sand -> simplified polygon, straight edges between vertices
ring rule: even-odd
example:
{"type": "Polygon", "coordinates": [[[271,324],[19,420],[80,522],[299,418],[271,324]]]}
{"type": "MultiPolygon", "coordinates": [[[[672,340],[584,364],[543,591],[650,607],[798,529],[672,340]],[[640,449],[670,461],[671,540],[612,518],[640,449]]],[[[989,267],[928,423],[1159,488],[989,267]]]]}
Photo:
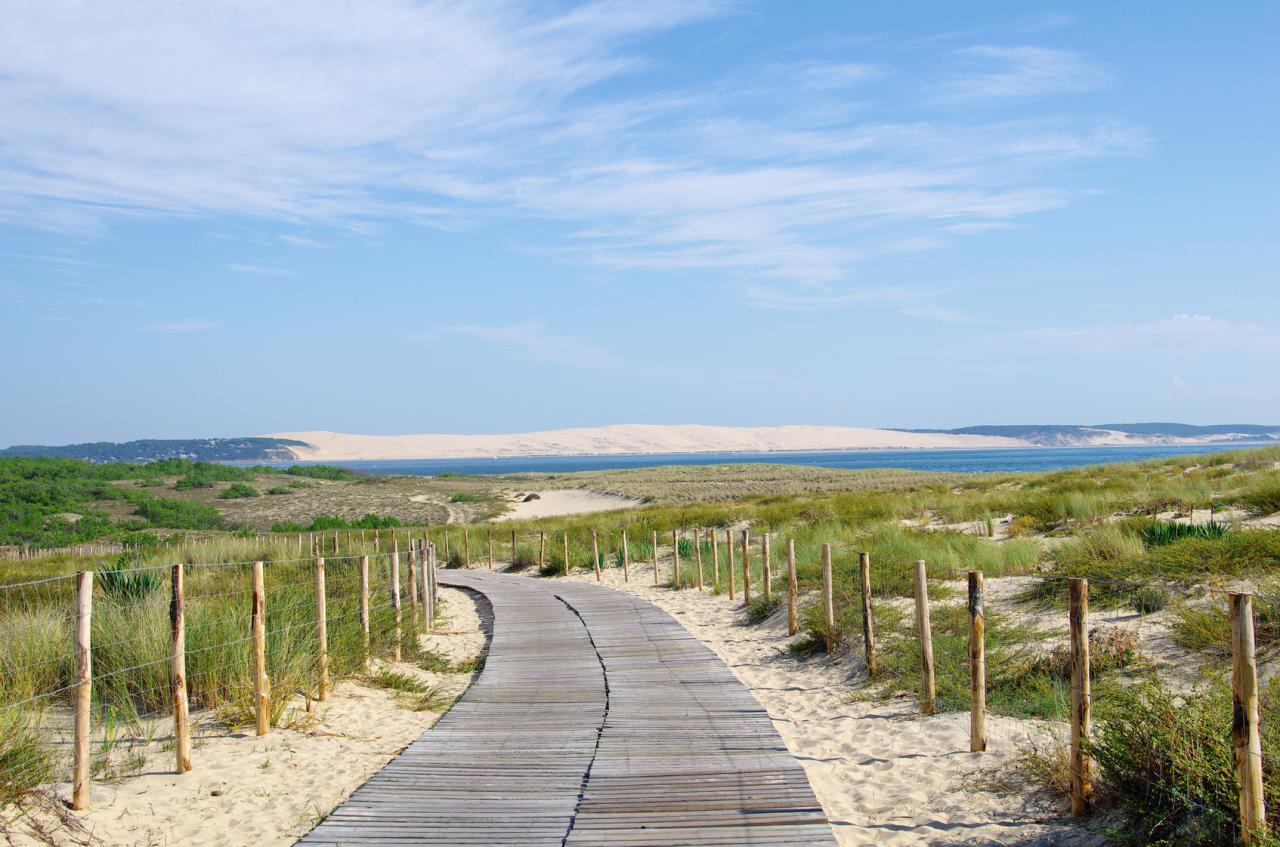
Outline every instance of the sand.
{"type": "Polygon", "coordinates": [[[511,497],[510,511],[499,517],[494,521],[518,520],[600,512],[631,508],[641,505],[642,501],[615,495],[586,490],[551,490],[536,492],[538,499],[529,501],[523,499],[529,495],[525,491],[511,497]]]}
{"type": "MultiPolygon", "coordinates": [[[[32,821],[54,830],[57,844],[214,846],[223,847],[258,847],[262,845],[290,845],[369,777],[437,721],[439,712],[413,710],[391,692],[354,681],[343,681],[309,718],[300,698],[290,706],[298,721],[294,728],[275,728],[265,737],[213,727],[211,714],[192,714],[209,733],[195,742],[192,772],[180,776],[173,773],[171,753],[151,750],[141,774],[112,783],[94,782],[90,811],[67,816],[80,824],[79,830],[67,828],[47,811],[35,813],[32,821]]],[[[481,656],[489,627],[489,607],[466,592],[441,587],[446,629],[422,637],[423,645],[455,661],[481,656]]],[[[385,667],[418,677],[453,698],[464,690],[472,678],[465,674],[433,674],[407,664],[386,663],[385,667]]],[[[18,822],[11,843],[21,845],[43,844],[30,833],[30,822],[18,822]]],[[[60,785],[57,792],[65,798],[68,787],[60,785]]]]}
{"type": "Polygon", "coordinates": [[[1033,446],[1028,442],[1006,437],[906,432],[880,429],[822,426],[731,427],[695,425],[626,425],[565,429],[519,434],[475,435],[418,434],[414,435],[362,435],[315,431],[274,433],[262,437],[294,439],[308,443],[307,448],[289,448],[298,460],[333,461],[432,458],[477,458],[507,456],[605,455],[832,450],[996,448],[1033,446]]]}
{"type": "MultiPolygon", "coordinates": [[[[645,597],[672,615],[722,659],[768,711],[778,732],[803,766],[840,844],[897,847],[912,845],[1102,845],[1107,841],[1066,819],[1066,805],[1029,791],[993,792],[979,787],[1009,775],[1004,766],[1020,745],[1048,738],[1050,730],[1039,722],[989,717],[989,748],[986,754],[968,753],[968,713],[921,717],[914,699],[860,702],[855,697],[866,677],[860,659],[846,654],[799,661],[787,651],[785,609],[758,626],[745,626],[740,602],[696,590],[675,591],[652,587],[652,568],[644,565],[633,567],[632,583],[623,585],[621,570],[606,569],[605,583],[645,597]]],[[[570,578],[594,583],[594,575],[585,572],[570,578]]]]}

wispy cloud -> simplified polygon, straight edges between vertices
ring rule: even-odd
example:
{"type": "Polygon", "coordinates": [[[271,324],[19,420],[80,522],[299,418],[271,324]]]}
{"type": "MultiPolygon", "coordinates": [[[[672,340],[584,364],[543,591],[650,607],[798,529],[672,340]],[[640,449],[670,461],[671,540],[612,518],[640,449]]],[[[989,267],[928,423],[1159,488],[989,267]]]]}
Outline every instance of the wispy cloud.
{"type": "Polygon", "coordinates": [[[228,270],[237,273],[259,276],[294,279],[298,278],[298,274],[292,270],[272,267],[267,267],[249,264],[232,264],[227,266],[228,270]]]}
{"type": "Polygon", "coordinates": [[[1280,335],[1265,325],[1249,322],[1237,322],[1196,314],[1179,314],[1169,318],[1145,323],[1131,322],[1091,327],[1053,327],[1021,331],[1015,335],[1021,341],[1039,344],[1059,345],[1090,353],[1109,354],[1120,352],[1139,352],[1171,354],[1201,354],[1213,352],[1280,350],[1280,335]]]}
{"type": "Polygon", "coordinates": [[[928,318],[949,323],[960,323],[968,320],[969,316],[960,310],[944,306],[935,301],[935,295],[904,289],[859,289],[838,291],[823,287],[805,291],[754,286],[746,290],[746,303],[758,308],[788,311],[824,311],[854,308],[877,304],[894,306],[899,313],[907,316],[928,318]]]}
{"type": "Polygon", "coordinates": [[[305,237],[293,235],[279,235],[278,240],[286,244],[293,246],[319,250],[330,249],[331,245],[317,240],[305,237]]]}
{"type": "Polygon", "coordinates": [[[540,322],[529,321],[508,325],[433,325],[427,333],[413,337],[417,340],[436,340],[443,336],[463,337],[478,340],[500,348],[511,354],[536,361],[592,370],[606,370],[620,363],[611,352],[599,344],[576,337],[551,333],[540,322]]]}
{"type": "Polygon", "coordinates": [[[221,328],[223,324],[216,322],[201,320],[184,319],[170,322],[153,323],[145,328],[148,332],[160,334],[187,334],[213,331],[221,328]]]}
{"type": "Polygon", "coordinates": [[[1110,82],[1109,74],[1096,63],[1074,51],[1033,46],[986,46],[961,48],[955,53],[967,67],[941,87],[942,98],[957,102],[968,102],[980,100],[1025,98],[1044,95],[1080,92],[1102,88],[1110,82]]]}

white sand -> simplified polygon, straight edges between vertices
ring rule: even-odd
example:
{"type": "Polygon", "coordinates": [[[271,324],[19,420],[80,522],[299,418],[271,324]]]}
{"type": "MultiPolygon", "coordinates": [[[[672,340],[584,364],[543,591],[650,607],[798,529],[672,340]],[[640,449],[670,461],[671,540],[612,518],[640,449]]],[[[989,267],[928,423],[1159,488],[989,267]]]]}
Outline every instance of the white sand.
{"type": "MultiPolygon", "coordinates": [[[[251,729],[232,732],[219,728],[194,743],[192,772],[180,776],[172,773],[172,753],[151,749],[142,774],[113,783],[93,783],[90,811],[70,815],[83,829],[67,829],[46,812],[36,812],[32,821],[53,829],[59,843],[106,845],[217,845],[221,847],[258,847],[262,845],[290,845],[439,718],[438,712],[411,710],[391,692],[349,680],[340,684],[307,721],[301,698],[290,705],[298,720],[297,728],[273,728],[267,736],[256,737],[251,729]]],[[[422,637],[424,646],[456,662],[482,654],[490,619],[487,605],[465,592],[441,587],[440,594],[447,628],[422,637]]],[[[417,677],[453,698],[462,692],[470,680],[469,674],[432,674],[409,664],[388,664],[384,666],[417,677]]],[[[10,843],[20,846],[43,844],[30,833],[30,823],[18,822],[10,843]]],[[[211,724],[211,714],[193,714],[193,720],[211,724]]],[[[56,787],[65,798],[67,785],[56,787]]]]}
{"type": "Polygon", "coordinates": [[[519,434],[483,435],[426,434],[385,436],[347,434],[319,431],[273,433],[264,437],[295,439],[308,443],[308,448],[289,448],[299,460],[329,461],[431,458],[467,458],[513,456],[660,454],[720,452],[758,452],[820,450],[994,448],[1032,446],[1026,441],[1002,437],[903,432],[880,429],[822,426],[733,427],[694,425],[626,425],[565,429],[519,434]]]}
{"type": "MultiPolygon", "coordinates": [[[[968,753],[968,713],[921,717],[914,699],[856,703],[852,697],[866,679],[860,659],[846,655],[800,661],[788,654],[785,609],[759,626],[743,626],[741,603],[703,592],[652,587],[652,566],[633,566],[632,581],[624,586],[620,569],[605,570],[605,583],[643,596],[674,616],[687,630],[719,655],[765,707],[790,750],[802,764],[840,844],[903,847],[910,845],[1095,845],[1107,843],[1102,838],[1070,823],[1061,804],[1029,800],[1029,793],[992,793],[978,788],[983,776],[999,773],[1010,755],[1030,738],[1046,738],[1046,729],[1038,722],[989,717],[989,751],[983,754],[968,753]]],[[[570,578],[594,583],[594,575],[585,572],[570,578]]],[[[669,560],[664,564],[663,575],[669,575],[669,560]]]]}
{"type": "Polygon", "coordinates": [[[522,499],[528,493],[512,498],[511,510],[494,521],[529,519],[600,512],[637,507],[642,501],[625,497],[586,490],[551,490],[532,492],[538,494],[538,499],[526,502],[522,499]]]}

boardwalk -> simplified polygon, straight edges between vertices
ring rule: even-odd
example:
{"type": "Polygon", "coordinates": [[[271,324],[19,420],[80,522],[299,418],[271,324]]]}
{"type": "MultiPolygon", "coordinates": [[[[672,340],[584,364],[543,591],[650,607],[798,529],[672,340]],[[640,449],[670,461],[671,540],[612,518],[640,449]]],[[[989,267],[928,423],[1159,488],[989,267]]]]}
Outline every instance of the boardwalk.
{"type": "Polygon", "coordinates": [[[494,607],[494,631],[486,666],[479,679],[439,723],[363,786],[300,842],[309,845],[411,844],[458,845],[834,845],[830,829],[799,765],[789,754],[763,709],[722,663],[668,615],[640,598],[599,586],[489,573],[440,571],[440,583],[480,590],[494,607]]]}

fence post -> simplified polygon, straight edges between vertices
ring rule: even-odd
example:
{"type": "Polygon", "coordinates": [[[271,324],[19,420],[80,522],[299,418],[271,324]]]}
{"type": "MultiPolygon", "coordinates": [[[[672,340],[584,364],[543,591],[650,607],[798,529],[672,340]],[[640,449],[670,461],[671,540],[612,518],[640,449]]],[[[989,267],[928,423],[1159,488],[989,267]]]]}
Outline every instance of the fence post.
{"type": "Polygon", "coordinates": [[[395,628],[393,650],[393,660],[397,662],[401,661],[402,633],[401,623],[402,619],[400,581],[400,559],[398,547],[398,540],[393,538],[393,550],[390,562],[391,603],[394,611],[395,623],[395,628]]]}
{"type": "Polygon", "coordinates": [[[697,571],[697,587],[700,592],[704,587],[704,579],[703,564],[700,546],[700,534],[699,530],[695,528],[693,532],[693,539],[697,571]]]}
{"type": "Polygon", "coordinates": [[[182,774],[191,771],[191,742],[188,709],[188,696],[185,660],[185,611],[184,566],[181,562],[171,566],[171,595],[170,612],[171,634],[171,700],[173,711],[175,742],[176,773],[182,774]]]}
{"type": "Polygon", "coordinates": [[[678,530],[672,529],[673,551],[673,565],[672,588],[680,588],[680,568],[678,539],[678,530]]]}
{"type": "Polygon", "coordinates": [[[934,713],[936,704],[936,690],[933,652],[931,634],[930,607],[927,582],[927,569],[925,560],[916,560],[915,565],[915,593],[916,619],[920,650],[922,681],[921,711],[928,716],[934,713]]]}
{"type": "Polygon", "coordinates": [[[464,567],[470,568],[471,562],[470,555],[471,551],[469,537],[469,528],[464,527],[464,567]]]}
{"type": "Polygon", "coordinates": [[[335,529],[332,540],[333,544],[332,554],[336,557],[339,551],[339,534],[335,529]]]}
{"type": "Polygon", "coordinates": [[[654,585],[659,586],[658,542],[658,534],[656,530],[652,530],[652,555],[654,574],[654,585]]]}
{"type": "Polygon", "coordinates": [[[629,582],[629,549],[627,536],[627,532],[624,528],[621,534],[621,540],[623,556],[624,578],[624,582],[629,582]]]}
{"type": "Polygon", "coordinates": [[[365,655],[367,664],[371,657],[370,652],[370,623],[369,600],[369,555],[362,555],[359,564],[360,594],[360,621],[362,629],[365,655]]]}
{"type": "Polygon", "coordinates": [[[744,528],[742,532],[742,565],[743,587],[743,607],[749,606],[751,601],[750,588],[749,552],[750,552],[749,542],[750,538],[749,533],[749,529],[744,528]]]}
{"type": "Polygon", "coordinates": [[[823,585],[824,619],[824,628],[825,648],[829,653],[834,649],[835,625],[833,587],[833,570],[831,548],[830,544],[824,543],[821,548],[821,561],[823,585]]]}
{"type": "Polygon", "coordinates": [[[1258,684],[1252,594],[1232,592],[1229,596],[1231,617],[1233,718],[1232,731],[1238,782],[1242,845],[1253,847],[1266,832],[1266,824],[1259,721],[1258,684]]]}
{"type": "Polygon", "coordinates": [[[969,571],[968,577],[969,649],[970,676],[971,680],[970,752],[983,752],[987,748],[986,725],[986,705],[984,606],[984,577],[982,571],[969,571]]]}
{"type": "Polygon", "coordinates": [[[709,533],[711,543],[711,547],[713,570],[713,583],[717,591],[719,590],[720,576],[718,538],[716,531],[713,527],[709,533]]]}
{"type": "Polygon", "coordinates": [[[541,530],[539,532],[539,567],[540,571],[545,565],[545,531],[541,530]]]}
{"type": "Polygon", "coordinates": [[[425,589],[427,593],[426,606],[426,619],[428,631],[434,629],[434,610],[437,595],[436,574],[436,550],[434,544],[429,542],[427,549],[427,559],[425,583],[425,589]]]}
{"type": "Polygon", "coordinates": [[[794,539],[788,539],[787,545],[788,579],[787,597],[788,617],[788,636],[794,636],[798,630],[797,621],[797,600],[798,594],[794,539]]]}
{"type": "Polygon", "coordinates": [[[327,640],[327,604],[325,578],[325,561],[323,557],[317,557],[315,564],[315,580],[318,650],[318,674],[317,701],[327,700],[329,684],[327,640]]]}
{"type": "Polygon", "coordinates": [[[863,632],[865,661],[869,678],[874,678],[878,671],[875,648],[875,642],[870,573],[870,558],[868,552],[861,552],[859,559],[863,632]]]}
{"type": "Polygon", "coordinates": [[[1071,811],[1073,816],[1083,816],[1089,813],[1091,792],[1090,761],[1086,748],[1090,733],[1091,710],[1090,648],[1088,632],[1088,580],[1081,578],[1068,579],[1069,601],[1069,619],[1072,689],[1071,740],[1071,811]]]}
{"type": "Polygon", "coordinates": [[[516,565],[517,555],[517,534],[514,528],[511,532],[511,543],[510,566],[513,567],[516,565]]]}
{"type": "Polygon", "coordinates": [[[89,809],[91,772],[90,763],[90,733],[92,681],[91,630],[93,581],[93,571],[82,571],[77,574],[75,649],[77,682],[75,704],[74,743],[74,765],[72,809],[82,811],[89,809]]]}
{"type": "Polygon", "coordinates": [[[432,611],[429,605],[431,593],[429,579],[428,567],[431,545],[428,538],[419,539],[418,553],[418,590],[420,603],[423,608],[423,625],[425,629],[430,630],[433,617],[432,611]]]}
{"type": "Polygon", "coordinates": [[[592,543],[593,565],[595,575],[597,582],[601,582],[601,573],[599,557],[598,533],[596,529],[592,529],[592,543]]]}
{"type": "Polygon", "coordinates": [[[732,601],[736,599],[735,582],[735,578],[734,548],[731,528],[726,527],[726,537],[727,568],[728,572],[728,587],[729,599],[732,601]]]}
{"type": "Polygon", "coordinates": [[[270,723],[270,683],[266,668],[265,641],[265,596],[264,565],[263,561],[255,561],[252,567],[252,592],[251,633],[254,668],[254,690],[255,700],[256,734],[262,736],[268,734],[270,723]]]}
{"type": "Polygon", "coordinates": [[[417,569],[419,552],[411,536],[407,541],[408,547],[407,567],[408,571],[411,614],[411,628],[415,633],[419,628],[419,607],[417,569]]]}
{"type": "Polygon", "coordinates": [[[487,533],[488,561],[488,570],[492,571],[494,567],[493,534],[491,528],[487,533]]]}
{"type": "Polygon", "coordinates": [[[570,572],[569,549],[569,544],[567,530],[562,531],[563,551],[563,575],[568,576],[570,572]]]}
{"type": "Polygon", "coordinates": [[[764,596],[767,602],[772,599],[772,581],[771,566],[770,543],[770,534],[767,532],[762,535],[762,565],[763,587],[764,596]]]}
{"type": "Polygon", "coordinates": [[[444,536],[444,548],[445,556],[447,560],[450,558],[450,554],[449,533],[447,529],[443,532],[444,536]]]}

